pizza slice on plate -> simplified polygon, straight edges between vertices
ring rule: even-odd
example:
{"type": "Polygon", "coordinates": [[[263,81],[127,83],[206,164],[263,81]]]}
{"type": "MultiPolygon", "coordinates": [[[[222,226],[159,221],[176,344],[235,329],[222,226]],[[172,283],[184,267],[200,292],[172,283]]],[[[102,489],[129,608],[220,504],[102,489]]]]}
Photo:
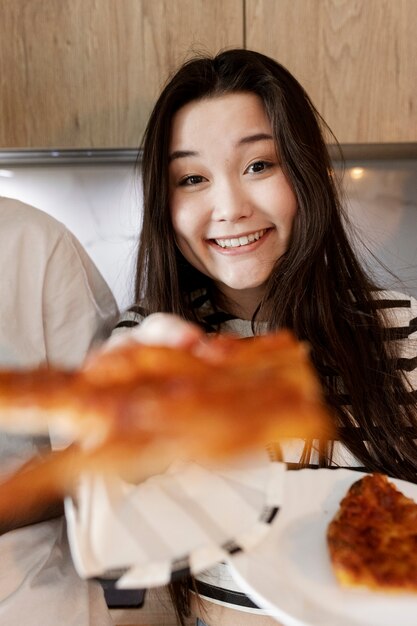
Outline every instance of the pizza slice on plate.
{"type": "Polygon", "coordinates": [[[373,474],[364,477],[353,484],[341,502],[338,512],[328,527],[327,539],[333,570],[341,585],[349,588],[360,587],[389,592],[417,592],[417,503],[404,495],[382,474],[373,474]]]}

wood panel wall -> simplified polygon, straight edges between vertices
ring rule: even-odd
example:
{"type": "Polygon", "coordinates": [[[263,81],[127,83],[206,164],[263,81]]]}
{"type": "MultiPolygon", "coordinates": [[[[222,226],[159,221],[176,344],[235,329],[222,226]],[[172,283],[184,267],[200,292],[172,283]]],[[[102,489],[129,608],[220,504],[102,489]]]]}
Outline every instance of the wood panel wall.
{"type": "Polygon", "coordinates": [[[417,142],[417,0],[246,0],[246,45],[277,59],[295,75],[306,89],[318,109],[342,143],[417,142]]]}
{"type": "Polygon", "coordinates": [[[214,52],[226,47],[248,47],[272,56],[292,71],[306,89],[318,109],[342,143],[382,143],[417,142],[417,0],[0,0],[0,148],[135,148],[139,145],[148,116],[157,95],[168,74],[183,60],[198,50],[214,52]]]}
{"type": "Polygon", "coordinates": [[[243,45],[243,5],[240,0],[0,0],[0,148],[73,147],[84,148],[137,147],[155,97],[170,71],[195,50],[216,51],[222,47],[243,45]]]}

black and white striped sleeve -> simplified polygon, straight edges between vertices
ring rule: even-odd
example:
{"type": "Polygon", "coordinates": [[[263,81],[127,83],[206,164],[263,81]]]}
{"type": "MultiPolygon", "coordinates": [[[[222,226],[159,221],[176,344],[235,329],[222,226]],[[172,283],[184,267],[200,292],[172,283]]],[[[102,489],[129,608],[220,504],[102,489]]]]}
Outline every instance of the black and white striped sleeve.
{"type": "Polygon", "coordinates": [[[147,315],[146,311],[142,307],[138,306],[133,306],[122,314],[112,332],[112,336],[119,335],[125,332],[129,329],[140,325],[147,315]]]}

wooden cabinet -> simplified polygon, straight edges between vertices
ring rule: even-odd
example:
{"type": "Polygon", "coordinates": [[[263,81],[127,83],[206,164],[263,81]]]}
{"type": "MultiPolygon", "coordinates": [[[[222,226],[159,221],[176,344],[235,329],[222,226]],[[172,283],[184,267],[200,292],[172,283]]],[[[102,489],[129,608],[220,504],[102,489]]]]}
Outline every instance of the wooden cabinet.
{"type": "Polygon", "coordinates": [[[192,50],[216,51],[225,46],[243,46],[243,19],[242,0],[0,0],[0,148],[137,148],[155,97],[170,71],[189,55],[192,50]]]}
{"type": "Polygon", "coordinates": [[[306,89],[314,103],[341,143],[417,142],[417,0],[246,0],[246,46],[271,56],[288,68],[306,89]]]}
{"type": "Polygon", "coordinates": [[[417,0],[0,0],[0,148],[136,148],[139,144],[152,105],[169,72],[196,50],[215,52],[222,48],[246,46],[274,57],[295,74],[340,142],[345,144],[417,142],[417,0]]]}

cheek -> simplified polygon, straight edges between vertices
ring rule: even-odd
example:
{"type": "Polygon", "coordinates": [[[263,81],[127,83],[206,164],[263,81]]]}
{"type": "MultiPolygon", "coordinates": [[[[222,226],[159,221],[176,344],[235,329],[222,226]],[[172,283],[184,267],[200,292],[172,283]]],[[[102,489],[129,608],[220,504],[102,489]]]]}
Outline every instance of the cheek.
{"type": "Polygon", "coordinates": [[[275,221],[280,225],[286,229],[291,228],[292,223],[297,210],[297,202],[296,197],[291,187],[286,180],[283,173],[274,178],[267,179],[262,187],[257,187],[254,201],[270,218],[273,222],[275,221]]]}
{"type": "Polygon", "coordinates": [[[286,214],[286,218],[287,224],[289,229],[292,229],[293,223],[295,218],[297,214],[297,203],[296,199],[292,193],[291,194],[291,198],[289,198],[288,208],[286,214]]]}
{"type": "Polygon", "coordinates": [[[177,239],[180,235],[181,237],[180,227],[180,223],[178,217],[178,213],[174,210],[171,209],[171,218],[172,226],[174,233],[174,234],[177,239]]]}
{"type": "Polygon", "coordinates": [[[192,202],[183,203],[177,203],[173,202],[171,205],[171,216],[174,232],[178,240],[185,240],[190,244],[194,241],[203,237],[204,229],[204,221],[203,217],[192,202]]]}
{"type": "Polygon", "coordinates": [[[297,201],[295,195],[290,187],[288,186],[280,190],[281,192],[279,196],[280,199],[278,209],[282,221],[285,225],[289,231],[292,227],[293,222],[297,211],[297,201]]]}
{"type": "Polygon", "coordinates": [[[170,202],[170,210],[172,225],[176,239],[178,239],[184,236],[184,226],[186,223],[186,218],[184,210],[181,204],[177,201],[176,201],[175,197],[171,197],[170,202]]]}
{"type": "Polygon", "coordinates": [[[187,214],[180,211],[177,211],[172,214],[172,222],[175,235],[178,241],[184,240],[188,241],[193,239],[194,234],[194,226],[192,221],[187,215],[187,214]]]}

